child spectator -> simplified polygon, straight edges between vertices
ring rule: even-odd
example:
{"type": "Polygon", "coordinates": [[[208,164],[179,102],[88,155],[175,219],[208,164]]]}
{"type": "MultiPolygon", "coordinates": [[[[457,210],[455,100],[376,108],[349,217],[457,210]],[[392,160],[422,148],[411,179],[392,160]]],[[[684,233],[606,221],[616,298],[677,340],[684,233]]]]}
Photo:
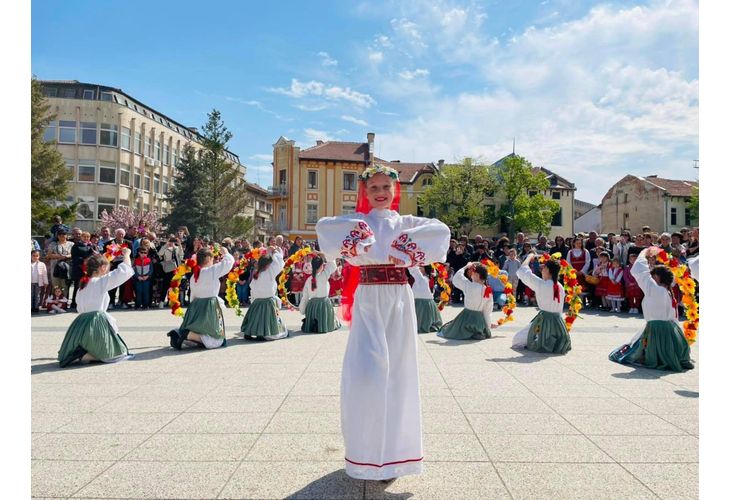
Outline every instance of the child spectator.
{"type": "MultiPolygon", "coordinates": [[[[495,276],[489,275],[487,279],[487,285],[492,288],[493,292],[494,302],[494,306],[496,310],[501,309],[506,303],[507,298],[504,292],[505,286],[499,278],[499,276],[495,276]]],[[[499,275],[509,276],[508,275],[507,271],[503,270],[499,271],[499,275]]]]}
{"type": "Polygon", "coordinates": [[[330,291],[329,295],[331,300],[332,300],[333,304],[339,305],[340,303],[343,285],[342,267],[339,264],[336,270],[329,278],[330,287],[330,291]]]}
{"type": "Polygon", "coordinates": [[[144,246],[140,246],[137,256],[134,261],[133,265],[134,275],[135,301],[135,309],[148,309],[151,302],[151,295],[153,268],[151,260],[148,256],[148,249],[144,246]]]}
{"type": "Polygon", "coordinates": [[[631,271],[632,267],[638,256],[638,254],[632,253],[628,255],[628,263],[624,270],[625,271],[623,276],[624,280],[626,297],[629,309],[629,314],[638,314],[643,297],[643,293],[631,271]]]}
{"type": "Polygon", "coordinates": [[[64,296],[62,288],[58,286],[54,287],[52,295],[47,298],[46,303],[46,309],[49,314],[61,313],[65,313],[68,305],[68,299],[64,296]]]}
{"type": "Polygon", "coordinates": [[[599,253],[598,257],[594,260],[593,267],[594,267],[592,275],[600,280],[599,281],[595,288],[594,294],[596,298],[600,298],[604,309],[608,309],[608,300],[606,298],[610,281],[608,277],[609,263],[609,254],[604,251],[599,253]]]}
{"type": "Polygon", "coordinates": [[[516,249],[510,248],[507,252],[507,258],[502,266],[502,270],[507,272],[509,281],[512,286],[513,291],[516,293],[519,280],[517,276],[517,270],[520,268],[521,264],[520,260],[517,259],[517,254],[516,249]]]}
{"type": "Polygon", "coordinates": [[[611,312],[620,312],[621,304],[623,301],[623,271],[621,267],[620,260],[618,257],[614,257],[611,262],[611,267],[608,272],[609,281],[606,298],[611,304],[611,312]]]}
{"type": "Polygon", "coordinates": [[[49,284],[47,270],[45,264],[40,261],[40,252],[37,250],[31,250],[31,304],[32,312],[38,312],[41,305],[41,291],[49,284]]]}

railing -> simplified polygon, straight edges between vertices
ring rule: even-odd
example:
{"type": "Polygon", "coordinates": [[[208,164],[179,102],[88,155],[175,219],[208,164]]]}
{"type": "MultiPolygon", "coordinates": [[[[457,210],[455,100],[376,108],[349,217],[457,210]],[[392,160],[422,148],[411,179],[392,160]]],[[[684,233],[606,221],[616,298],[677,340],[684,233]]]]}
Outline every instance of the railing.
{"type": "Polygon", "coordinates": [[[268,190],[270,196],[287,196],[288,190],[288,189],[286,185],[282,184],[283,185],[273,186],[269,186],[268,190]]]}

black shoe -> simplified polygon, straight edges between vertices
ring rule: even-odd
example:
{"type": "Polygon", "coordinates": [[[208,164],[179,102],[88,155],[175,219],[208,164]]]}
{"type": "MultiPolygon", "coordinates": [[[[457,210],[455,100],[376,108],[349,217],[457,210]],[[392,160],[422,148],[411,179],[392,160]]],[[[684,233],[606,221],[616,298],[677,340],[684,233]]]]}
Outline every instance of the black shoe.
{"type": "Polygon", "coordinates": [[[695,367],[694,363],[691,361],[681,361],[680,363],[681,367],[688,370],[690,369],[694,369],[695,367]]]}
{"type": "Polygon", "coordinates": [[[65,367],[76,361],[80,361],[87,352],[85,349],[80,346],[78,346],[69,356],[65,361],[60,363],[60,367],[65,367]]]}
{"type": "Polygon", "coordinates": [[[387,485],[391,484],[392,483],[396,480],[396,476],[392,478],[380,480],[380,483],[387,485]]]}
{"type": "Polygon", "coordinates": [[[244,339],[249,340],[254,340],[254,337],[250,335],[246,334],[244,334],[244,339]]]}
{"type": "Polygon", "coordinates": [[[167,333],[170,338],[170,346],[177,350],[181,350],[184,341],[186,340],[188,332],[187,330],[182,330],[174,329],[167,333]]]}

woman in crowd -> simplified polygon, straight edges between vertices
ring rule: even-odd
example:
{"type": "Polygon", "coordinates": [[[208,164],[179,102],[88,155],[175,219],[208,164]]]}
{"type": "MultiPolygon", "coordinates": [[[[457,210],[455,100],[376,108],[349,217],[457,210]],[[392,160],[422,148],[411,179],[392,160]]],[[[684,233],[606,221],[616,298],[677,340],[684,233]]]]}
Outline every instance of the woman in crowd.
{"type": "Polygon", "coordinates": [[[558,283],[560,265],[558,260],[551,258],[541,267],[541,278],[533,274],[530,265],[536,254],[529,254],[518,272],[519,278],[535,292],[539,311],[530,324],[515,334],[513,345],[517,347],[525,347],[530,350],[537,352],[564,354],[571,349],[571,342],[565,322],[561,315],[565,297],[563,286],[558,283]]]}
{"type": "Polygon", "coordinates": [[[484,264],[471,262],[457,272],[452,279],[454,286],[462,290],[464,294],[464,309],[457,315],[455,319],[445,324],[438,335],[443,338],[459,340],[473,339],[480,340],[491,338],[491,314],[493,310],[493,291],[487,284],[488,272],[484,264]]]}
{"type": "Polygon", "coordinates": [[[614,350],[609,356],[610,360],[624,364],[633,364],[660,370],[680,371],[695,368],[690,358],[690,348],[678,320],[677,303],[671,291],[674,280],[672,272],[667,266],[655,265],[652,269],[647,259],[654,258],[659,251],[657,247],[651,247],[641,252],[633,266],[631,272],[644,293],[642,304],[644,318],[647,322],[644,328],[628,343],[614,350]]]}
{"type": "Polygon", "coordinates": [[[576,270],[579,284],[586,290],[586,285],[585,276],[591,264],[589,252],[583,248],[583,239],[576,237],[573,241],[573,248],[568,253],[566,259],[569,264],[576,270]]]}
{"type": "Polygon", "coordinates": [[[417,322],[413,294],[404,268],[444,261],[449,243],[450,229],[438,220],[397,214],[401,192],[397,171],[387,166],[377,164],[364,170],[358,183],[356,213],[320,219],[316,227],[320,247],[330,260],[342,256],[348,263],[341,311],[345,321],[352,321],[343,365],[341,393],[342,427],[345,445],[346,473],[353,478],[372,480],[389,480],[399,476],[421,473],[423,458],[417,348],[417,322]]]}
{"type": "MultiPolygon", "coordinates": [[[[259,257],[252,272],[252,278],[250,286],[250,295],[252,302],[242,322],[241,329],[245,339],[270,340],[278,340],[288,336],[288,332],[278,313],[277,281],[276,277],[284,268],[283,252],[280,247],[269,246],[266,254],[259,257]]],[[[269,241],[275,241],[272,237],[269,241]]]]}
{"type": "Polygon", "coordinates": [[[432,271],[431,266],[420,266],[416,268],[408,268],[408,271],[413,278],[412,290],[415,298],[415,307],[417,319],[417,329],[418,333],[438,332],[442,328],[443,324],[442,318],[434,299],[433,291],[429,282],[429,277],[432,271]]]}
{"type": "Polygon", "coordinates": [[[636,261],[638,254],[636,253],[630,253],[628,256],[628,264],[625,266],[623,275],[625,290],[625,294],[629,309],[629,314],[638,314],[644,295],[636,279],[631,272],[631,270],[636,261]]]}
{"type": "Polygon", "coordinates": [[[114,271],[109,272],[110,264],[103,256],[96,254],[86,258],[84,275],[80,281],[80,289],[77,295],[77,309],[79,314],[69,326],[58,354],[58,359],[62,368],[76,361],[89,361],[116,362],[130,357],[127,346],[119,335],[115,319],[106,312],[110,299],[108,291],[119,286],[131,278],[133,274],[130,259],[131,250],[125,247],[122,251],[122,261],[114,271]]]}
{"type": "Polygon", "coordinates": [[[232,268],[234,260],[225,247],[219,248],[223,259],[215,265],[213,254],[209,247],[201,247],[196,254],[196,264],[193,270],[190,284],[191,294],[191,303],[185,314],[183,321],[179,329],[172,330],[167,334],[170,339],[170,345],[175,349],[180,350],[185,345],[202,346],[208,349],[217,348],[225,345],[225,329],[222,312],[223,302],[217,297],[220,285],[219,279],[227,274],[232,268]]]}
{"type": "Polygon", "coordinates": [[[324,256],[320,251],[311,259],[311,274],[304,283],[301,301],[299,305],[299,311],[304,315],[302,331],[306,333],[327,333],[338,329],[341,325],[336,317],[332,303],[329,297],[330,286],[329,281],[330,276],[336,271],[337,266],[333,259],[325,263],[324,256]]]}
{"type": "Polygon", "coordinates": [[[76,241],[71,249],[71,278],[74,285],[74,289],[70,306],[72,309],[76,307],[76,298],[79,288],[80,281],[84,274],[82,268],[86,259],[97,252],[95,247],[91,244],[91,233],[85,232],[81,232],[80,239],[76,241]]]}
{"type": "Polygon", "coordinates": [[[166,295],[171,281],[176,269],[183,261],[183,250],[177,237],[171,234],[166,243],[158,252],[159,257],[162,270],[161,292],[160,301],[161,303],[166,301],[166,295]]]}
{"type": "Polygon", "coordinates": [[[556,253],[560,253],[562,258],[567,258],[567,253],[568,255],[569,248],[566,244],[565,239],[559,235],[555,237],[554,245],[549,249],[549,254],[552,255],[556,253]]]}

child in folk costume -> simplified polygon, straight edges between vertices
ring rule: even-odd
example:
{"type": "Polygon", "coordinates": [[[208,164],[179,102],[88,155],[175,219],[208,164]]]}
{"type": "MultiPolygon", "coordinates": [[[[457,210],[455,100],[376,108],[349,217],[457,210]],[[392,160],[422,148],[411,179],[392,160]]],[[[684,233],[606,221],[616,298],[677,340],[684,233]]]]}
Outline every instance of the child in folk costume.
{"type": "Polygon", "coordinates": [[[464,294],[464,308],[455,319],[447,323],[441,330],[438,335],[443,338],[460,340],[473,339],[480,340],[491,338],[491,314],[493,310],[493,295],[492,288],[487,285],[488,274],[487,269],[483,264],[472,262],[455,273],[452,280],[454,286],[462,290],[464,294]]]}
{"type": "Polygon", "coordinates": [[[340,321],[335,317],[335,312],[329,296],[329,276],[336,271],[337,266],[334,260],[324,261],[323,256],[320,252],[313,252],[317,253],[311,261],[311,274],[304,283],[301,300],[299,306],[299,311],[306,316],[303,320],[302,331],[306,333],[325,333],[340,329],[340,321]]]}
{"type": "Polygon", "coordinates": [[[77,296],[77,310],[79,314],[69,326],[58,354],[60,364],[62,368],[76,361],[89,361],[116,362],[130,357],[127,346],[119,335],[115,319],[106,312],[110,301],[109,291],[118,287],[131,278],[134,273],[130,259],[131,250],[125,247],[122,251],[122,261],[114,271],[109,272],[110,265],[106,258],[100,255],[93,255],[87,258],[84,264],[84,275],[81,279],[77,296]]]}
{"type": "Polygon", "coordinates": [[[59,287],[55,286],[52,293],[46,300],[46,309],[49,314],[62,313],[66,313],[69,301],[63,294],[63,290],[59,287]]]}
{"type": "Polygon", "coordinates": [[[596,260],[594,258],[594,265],[593,276],[599,279],[599,281],[595,288],[594,294],[601,299],[603,308],[609,309],[607,295],[610,282],[608,275],[609,269],[609,254],[606,252],[601,252],[596,260]]]}
{"type": "Polygon", "coordinates": [[[413,294],[415,299],[415,307],[417,319],[417,329],[418,333],[438,332],[444,324],[439,311],[433,298],[433,291],[430,285],[428,276],[425,270],[426,268],[430,270],[430,266],[424,267],[420,266],[416,268],[409,268],[408,271],[414,280],[412,287],[413,294]]]}
{"type": "Polygon", "coordinates": [[[606,298],[610,303],[612,312],[620,312],[624,294],[623,289],[623,271],[618,257],[611,260],[611,266],[608,272],[609,285],[608,285],[606,298]]]}
{"type": "Polygon", "coordinates": [[[259,258],[252,272],[252,280],[250,286],[250,291],[252,302],[242,322],[241,331],[246,339],[275,340],[287,337],[289,333],[279,315],[280,302],[277,296],[277,275],[284,269],[283,250],[278,247],[269,247],[267,253],[259,258]]]}
{"type": "Polygon", "coordinates": [[[636,279],[644,294],[642,304],[643,314],[648,324],[629,343],[614,350],[609,356],[610,360],[624,364],[635,364],[650,368],[674,371],[682,371],[694,368],[690,355],[690,348],[678,320],[677,303],[671,291],[674,279],[671,269],[662,265],[657,265],[650,269],[648,258],[655,256],[660,251],[655,246],[642,250],[630,272],[636,279]]]}
{"type": "Polygon", "coordinates": [[[343,277],[341,267],[338,265],[336,269],[332,274],[329,279],[330,291],[329,296],[333,304],[340,304],[341,295],[343,286],[343,277]]]}
{"type": "Polygon", "coordinates": [[[564,354],[571,349],[571,342],[562,313],[565,296],[565,291],[558,281],[560,265],[556,259],[551,258],[541,266],[541,272],[542,278],[535,276],[528,265],[536,255],[531,253],[527,258],[518,272],[520,279],[535,292],[539,309],[538,314],[531,320],[530,324],[515,334],[513,346],[525,347],[531,351],[564,354]]]}
{"type": "Polygon", "coordinates": [[[40,261],[40,251],[33,249],[31,252],[31,308],[32,312],[38,312],[42,304],[41,299],[42,293],[46,288],[49,283],[47,269],[44,263],[40,261]]]}
{"type": "Polygon", "coordinates": [[[345,320],[352,321],[343,366],[341,388],[341,418],[345,447],[346,473],[353,478],[375,480],[389,480],[399,476],[421,473],[423,457],[417,347],[417,319],[412,291],[404,268],[445,261],[450,235],[449,228],[438,220],[397,214],[401,191],[396,170],[377,164],[366,169],[360,177],[356,213],[320,219],[316,227],[320,249],[330,258],[343,257],[347,262],[341,311],[345,320]]]}
{"type": "Polygon", "coordinates": [[[625,266],[623,275],[625,288],[625,294],[629,309],[629,314],[638,314],[644,295],[636,279],[631,272],[631,270],[638,256],[635,252],[628,255],[628,265],[625,266]]]}
{"type": "Polygon", "coordinates": [[[177,350],[181,350],[183,345],[194,346],[202,346],[208,349],[218,348],[225,345],[225,329],[222,311],[223,302],[218,296],[220,284],[219,279],[229,272],[234,262],[234,257],[230,255],[225,247],[221,246],[220,250],[222,257],[221,261],[215,264],[212,250],[207,247],[200,247],[196,254],[195,263],[190,281],[191,304],[186,311],[181,326],[177,329],[171,330],[167,335],[170,339],[170,346],[177,350]]]}

